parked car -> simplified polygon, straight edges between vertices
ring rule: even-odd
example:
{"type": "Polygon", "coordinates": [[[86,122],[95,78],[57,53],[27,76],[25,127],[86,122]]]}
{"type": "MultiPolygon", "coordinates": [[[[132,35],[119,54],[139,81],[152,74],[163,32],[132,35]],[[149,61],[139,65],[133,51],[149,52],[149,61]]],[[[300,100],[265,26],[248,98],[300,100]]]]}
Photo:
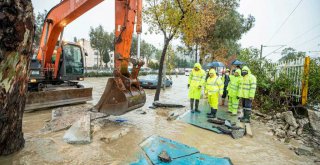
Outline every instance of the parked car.
{"type": "MultiPolygon", "coordinates": [[[[158,75],[146,75],[148,76],[143,76],[139,78],[140,85],[144,88],[148,88],[153,89],[157,88],[158,82],[158,75]]],[[[168,87],[172,86],[172,80],[170,80],[167,76],[166,79],[165,83],[166,87],[168,87]]],[[[162,85],[163,87],[163,84],[162,85]]]]}
{"type": "Polygon", "coordinates": [[[191,71],[192,71],[192,68],[186,68],[185,71],[185,76],[189,76],[191,71]]]}

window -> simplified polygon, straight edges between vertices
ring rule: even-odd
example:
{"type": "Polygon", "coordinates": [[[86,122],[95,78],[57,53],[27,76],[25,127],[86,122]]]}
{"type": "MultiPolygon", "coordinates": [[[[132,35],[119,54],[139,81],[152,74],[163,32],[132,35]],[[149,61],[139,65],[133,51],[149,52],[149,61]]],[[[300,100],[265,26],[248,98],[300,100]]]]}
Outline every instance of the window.
{"type": "Polygon", "coordinates": [[[83,59],[81,49],[80,47],[73,45],[65,45],[63,48],[63,52],[65,63],[66,74],[75,75],[83,74],[83,69],[84,71],[83,64],[83,59]]]}

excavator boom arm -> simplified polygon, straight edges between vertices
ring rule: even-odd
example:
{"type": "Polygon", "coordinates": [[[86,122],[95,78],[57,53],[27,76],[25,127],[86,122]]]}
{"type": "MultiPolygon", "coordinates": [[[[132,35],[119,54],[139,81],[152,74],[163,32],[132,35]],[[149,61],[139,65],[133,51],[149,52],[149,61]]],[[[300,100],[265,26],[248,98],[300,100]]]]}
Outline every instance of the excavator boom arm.
{"type": "MultiPolygon", "coordinates": [[[[142,11],[142,0],[115,0],[115,40],[114,61],[115,65],[114,72],[114,78],[109,79],[104,93],[95,107],[97,110],[112,115],[120,115],[134,109],[142,106],[145,104],[146,98],[144,91],[141,87],[137,77],[140,69],[144,62],[130,58],[130,52],[133,32],[136,18],[137,20],[136,30],[139,35],[142,30],[142,17],[141,19],[142,11]],[[128,67],[130,61],[133,65],[132,73],[128,73],[128,67]]],[[[52,64],[52,58],[59,36],[61,37],[63,32],[64,27],[83,14],[102,2],[104,0],[62,0],[61,2],[50,10],[46,17],[43,28],[40,43],[40,47],[36,58],[42,63],[43,71],[47,70],[54,71],[53,77],[56,78],[59,65],[61,49],[58,47],[55,64],[52,64]]]]}
{"type": "MultiPolygon", "coordinates": [[[[50,10],[46,17],[43,28],[40,43],[40,48],[38,52],[37,59],[43,63],[43,67],[47,68],[51,64],[51,60],[56,44],[61,33],[66,25],[67,25],[77,18],[103,1],[104,0],[64,0],[50,10]]],[[[54,69],[57,69],[56,65],[54,69]]]]}

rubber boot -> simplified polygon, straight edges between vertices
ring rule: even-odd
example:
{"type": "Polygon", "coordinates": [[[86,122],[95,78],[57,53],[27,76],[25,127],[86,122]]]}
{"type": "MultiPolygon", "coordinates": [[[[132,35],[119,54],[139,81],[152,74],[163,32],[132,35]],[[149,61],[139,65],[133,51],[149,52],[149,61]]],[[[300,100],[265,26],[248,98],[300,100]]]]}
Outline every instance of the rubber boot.
{"type": "Polygon", "coordinates": [[[251,110],[246,110],[246,117],[244,121],[244,123],[250,123],[251,114],[251,110]]]}
{"type": "Polygon", "coordinates": [[[216,118],[217,109],[215,109],[211,108],[211,110],[212,114],[207,116],[209,118],[216,118]]]}
{"type": "Polygon", "coordinates": [[[240,122],[249,123],[250,123],[250,119],[251,111],[249,110],[244,110],[244,115],[240,120],[240,122]]]}
{"type": "Polygon", "coordinates": [[[194,101],[194,99],[190,99],[190,103],[191,113],[194,113],[193,107],[194,101]]]}
{"type": "Polygon", "coordinates": [[[200,112],[198,109],[199,104],[199,100],[195,100],[195,112],[201,113],[200,112]]]}
{"type": "Polygon", "coordinates": [[[210,113],[207,113],[207,116],[209,116],[213,115],[214,111],[213,112],[213,108],[210,108],[210,113]]]}

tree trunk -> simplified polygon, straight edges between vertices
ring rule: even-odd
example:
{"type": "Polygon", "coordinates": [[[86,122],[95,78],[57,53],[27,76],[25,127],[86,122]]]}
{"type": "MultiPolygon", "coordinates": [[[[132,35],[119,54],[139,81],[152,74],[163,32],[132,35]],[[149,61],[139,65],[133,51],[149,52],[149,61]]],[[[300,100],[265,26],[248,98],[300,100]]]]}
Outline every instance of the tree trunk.
{"type": "Polygon", "coordinates": [[[160,62],[158,76],[158,82],[156,91],[154,99],[154,101],[158,101],[159,99],[162,82],[163,70],[163,68],[165,57],[167,50],[170,40],[171,39],[165,39],[164,43],[164,47],[163,48],[161,57],[160,62]]]}
{"type": "Polygon", "coordinates": [[[199,62],[198,61],[197,58],[198,60],[198,44],[196,44],[196,48],[195,57],[195,63],[199,62]]]}
{"type": "Polygon", "coordinates": [[[24,147],[24,141],[22,129],[22,121],[25,104],[28,85],[28,71],[31,55],[32,57],[32,42],[34,34],[34,23],[33,8],[30,0],[14,0],[9,1],[0,1],[0,131],[0,155],[8,155],[17,151],[24,147]]]}

